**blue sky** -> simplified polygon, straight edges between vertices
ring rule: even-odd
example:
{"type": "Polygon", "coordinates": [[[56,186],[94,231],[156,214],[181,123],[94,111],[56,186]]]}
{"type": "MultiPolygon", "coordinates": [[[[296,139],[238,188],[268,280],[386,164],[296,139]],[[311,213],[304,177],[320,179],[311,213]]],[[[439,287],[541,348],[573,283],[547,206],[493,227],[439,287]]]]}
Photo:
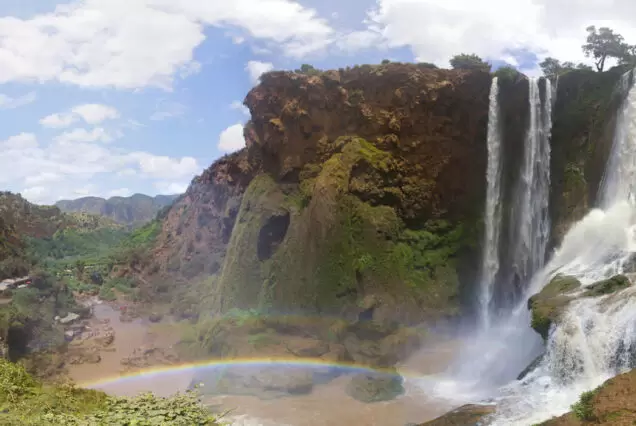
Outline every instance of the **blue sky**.
{"type": "Polygon", "coordinates": [[[386,58],[398,61],[426,61],[445,67],[453,53],[474,52],[498,64],[510,63],[531,74],[538,74],[536,63],[548,54],[565,60],[584,61],[580,48],[587,24],[608,24],[636,43],[636,7],[631,0],[617,0],[609,7],[576,0],[578,7],[565,0],[521,0],[517,2],[457,0],[443,2],[428,0],[234,0],[230,2],[215,0],[1,0],[0,9],[0,188],[21,193],[31,201],[42,203],[88,195],[102,196],[183,192],[192,178],[223,154],[242,147],[241,126],[250,117],[237,105],[257,82],[260,72],[272,69],[293,69],[306,62],[325,69],[363,63],[377,63],[386,58]]]}

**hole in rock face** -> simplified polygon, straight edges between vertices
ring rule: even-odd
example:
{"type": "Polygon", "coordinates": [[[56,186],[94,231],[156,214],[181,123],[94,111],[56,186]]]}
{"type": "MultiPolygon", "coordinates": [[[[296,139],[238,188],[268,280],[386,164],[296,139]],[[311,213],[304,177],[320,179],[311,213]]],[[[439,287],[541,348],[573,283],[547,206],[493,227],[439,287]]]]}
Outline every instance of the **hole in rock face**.
{"type": "Polygon", "coordinates": [[[257,246],[257,254],[260,261],[268,260],[273,255],[280,244],[283,240],[287,232],[290,221],[290,216],[288,212],[270,217],[260,231],[257,246]]]}

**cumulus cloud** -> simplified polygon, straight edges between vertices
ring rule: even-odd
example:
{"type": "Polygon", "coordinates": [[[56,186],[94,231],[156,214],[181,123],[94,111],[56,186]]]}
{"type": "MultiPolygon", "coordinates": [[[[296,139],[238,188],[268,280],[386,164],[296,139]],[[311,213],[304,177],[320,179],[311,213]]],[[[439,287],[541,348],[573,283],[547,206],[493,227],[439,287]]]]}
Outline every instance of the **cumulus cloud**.
{"type": "Polygon", "coordinates": [[[243,133],[243,124],[236,124],[229,127],[222,131],[219,137],[219,142],[217,146],[220,151],[228,153],[232,152],[237,151],[245,147],[245,141],[243,133]]]}
{"type": "Polygon", "coordinates": [[[198,71],[200,65],[194,59],[194,51],[205,39],[205,27],[210,26],[230,28],[234,38],[245,37],[275,46],[286,55],[297,58],[324,49],[331,41],[334,31],[314,10],[307,8],[292,0],[237,0],[233,1],[169,0],[87,0],[58,6],[55,11],[26,18],[6,17],[0,18],[0,84],[13,81],[57,81],[87,87],[100,87],[135,88],[151,86],[169,89],[175,76],[183,77],[198,71]]]}
{"type": "Polygon", "coordinates": [[[0,110],[7,109],[13,109],[33,103],[36,100],[37,96],[35,92],[30,92],[24,95],[16,97],[12,97],[8,95],[0,93],[0,110]]]}
{"type": "Polygon", "coordinates": [[[99,127],[89,131],[82,128],[78,128],[61,134],[55,137],[55,141],[61,143],[84,142],[111,142],[113,138],[104,128],[99,127]]]}
{"type": "MultiPolygon", "coordinates": [[[[157,180],[163,182],[187,182],[202,169],[193,157],[176,158],[156,155],[141,151],[129,152],[111,145],[101,145],[82,137],[68,137],[77,133],[69,132],[47,142],[41,142],[32,133],[22,133],[0,141],[0,169],[13,172],[0,174],[0,186],[21,192],[28,200],[39,203],[51,203],[63,198],[72,198],[86,194],[106,196],[113,189],[106,186],[110,181],[102,177],[119,175],[129,181],[157,180]]],[[[99,138],[101,134],[88,132],[85,135],[99,138]]]]}
{"type": "Polygon", "coordinates": [[[499,0],[485,0],[481,2],[462,0],[442,2],[435,0],[377,0],[376,5],[369,14],[367,34],[350,37],[349,43],[343,42],[345,47],[354,48],[372,47],[373,34],[379,35],[388,47],[410,47],[418,61],[433,62],[441,66],[447,66],[449,58],[458,53],[475,53],[483,57],[494,59],[510,58],[511,52],[520,51],[531,51],[540,58],[554,56],[563,60],[586,61],[581,49],[586,35],[585,28],[590,25],[610,26],[625,36],[627,40],[636,43],[636,3],[631,0],[615,0],[608,2],[600,2],[585,0],[519,0],[514,2],[499,0]]]}
{"type": "Polygon", "coordinates": [[[87,124],[97,124],[110,119],[115,119],[119,117],[119,112],[114,108],[105,105],[97,104],[85,104],[77,106],[72,109],[72,112],[82,118],[87,124]]]}
{"type": "Polygon", "coordinates": [[[270,62],[264,62],[251,60],[247,64],[245,68],[249,75],[250,79],[253,84],[257,84],[261,76],[265,73],[274,70],[274,65],[270,62]]]}
{"type": "Polygon", "coordinates": [[[73,107],[70,111],[52,114],[41,119],[40,124],[45,127],[54,128],[65,128],[81,120],[92,125],[98,124],[104,121],[119,118],[119,112],[114,108],[105,105],[97,104],[84,104],[73,107]]]}

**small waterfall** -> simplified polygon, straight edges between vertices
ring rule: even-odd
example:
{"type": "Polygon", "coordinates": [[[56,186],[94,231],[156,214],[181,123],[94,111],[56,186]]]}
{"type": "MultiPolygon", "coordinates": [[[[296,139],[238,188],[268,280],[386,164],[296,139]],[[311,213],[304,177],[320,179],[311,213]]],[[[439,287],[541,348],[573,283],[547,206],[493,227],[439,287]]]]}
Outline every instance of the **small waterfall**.
{"type": "Polygon", "coordinates": [[[515,287],[522,290],[530,280],[533,274],[543,266],[546,248],[549,236],[549,214],[548,207],[550,184],[550,135],[551,127],[552,91],[550,83],[546,78],[546,88],[543,102],[541,102],[538,79],[530,79],[529,87],[530,118],[524,146],[524,158],[516,203],[517,213],[512,223],[515,231],[513,245],[513,266],[515,287]]]}
{"type": "MultiPolygon", "coordinates": [[[[582,392],[592,389],[614,375],[636,367],[636,286],[632,286],[615,295],[573,301],[562,314],[561,322],[550,331],[545,355],[537,368],[520,382],[513,382],[501,390],[498,412],[493,425],[531,425],[568,411],[571,404],[577,400],[582,392]]],[[[636,253],[636,208],[633,191],[636,174],[636,91],[631,72],[623,77],[621,90],[629,91],[618,113],[614,141],[600,193],[600,208],[592,211],[568,231],[559,249],[545,268],[534,277],[527,296],[538,292],[557,272],[578,277],[584,285],[624,272],[636,253]]]]}
{"type": "Polygon", "coordinates": [[[489,99],[489,107],[487,141],[488,156],[487,175],[487,190],[485,214],[485,229],[483,255],[480,284],[480,293],[479,298],[482,327],[489,328],[490,316],[490,305],[492,300],[494,284],[499,268],[499,247],[501,216],[501,131],[499,122],[500,118],[500,109],[498,101],[499,90],[498,78],[494,77],[491,84],[489,99]]]}

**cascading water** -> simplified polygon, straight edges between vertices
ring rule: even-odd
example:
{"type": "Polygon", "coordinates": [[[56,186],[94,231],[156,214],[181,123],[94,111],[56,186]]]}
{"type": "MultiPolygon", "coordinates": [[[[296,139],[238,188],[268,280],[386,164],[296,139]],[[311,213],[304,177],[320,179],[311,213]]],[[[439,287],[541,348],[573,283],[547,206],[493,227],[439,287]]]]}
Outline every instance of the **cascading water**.
{"type": "Polygon", "coordinates": [[[518,212],[513,219],[513,266],[515,287],[521,289],[528,283],[533,274],[543,266],[549,233],[549,216],[548,205],[550,185],[550,132],[551,128],[552,92],[550,82],[546,78],[545,100],[541,103],[538,79],[530,79],[529,86],[530,120],[524,147],[524,159],[518,191],[518,197],[515,204],[518,212]]]}
{"type": "Polygon", "coordinates": [[[487,177],[487,190],[485,214],[485,227],[483,257],[480,282],[480,293],[479,297],[480,307],[480,316],[484,329],[490,326],[490,305],[492,300],[494,284],[499,268],[499,248],[501,213],[501,132],[499,122],[500,110],[498,100],[499,91],[498,78],[494,77],[491,84],[489,99],[489,107],[487,141],[488,156],[487,177]]]}
{"type": "MultiPolygon", "coordinates": [[[[491,395],[502,385],[512,380],[543,350],[541,338],[530,328],[530,314],[525,307],[496,313],[492,308],[494,278],[499,267],[497,256],[498,247],[487,246],[495,240],[487,232],[484,265],[488,265],[491,281],[482,278],[480,303],[487,321],[482,321],[480,328],[464,341],[458,358],[443,377],[434,377],[435,383],[428,382],[421,384],[427,388],[432,385],[439,396],[471,400],[491,395]]],[[[525,289],[533,273],[540,269],[543,264],[548,237],[549,225],[548,205],[550,178],[550,142],[552,99],[552,89],[547,79],[543,103],[540,98],[538,81],[533,79],[529,81],[530,118],[525,140],[524,159],[516,202],[519,208],[514,215],[510,225],[519,241],[514,247],[513,260],[518,265],[516,280],[522,280],[521,289],[525,289]]],[[[488,178],[489,189],[497,187],[501,184],[490,179],[499,166],[489,161],[488,178]]],[[[494,196],[487,201],[487,217],[489,212],[490,203],[494,196]]],[[[489,146],[494,141],[489,138],[489,146]]],[[[491,101],[491,114],[493,106],[491,101]]]]}
{"type": "MultiPolygon", "coordinates": [[[[538,367],[522,380],[502,388],[497,415],[492,425],[529,425],[566,412],[583,391],[592,389],[610,377],[636,367],[636,287],[632,286],[617,294],[595,298],[582,298],[571,303],[564,311],[559,325],[551,329],[544,357],[538,367]]],[[[628,73],[623,79],[623,89],[629,91],[618,114],[614,141],[600,195],[600,209],[593,210],[569,231],[559,249],[545,268],[534,277],[527,295],[537,292],[558,273],[576,276],[584,286],[625,271],[636,252],[636,210],[632,190],[636,175],[636,89],[633,85],[633,73],[628,73]]]]}

